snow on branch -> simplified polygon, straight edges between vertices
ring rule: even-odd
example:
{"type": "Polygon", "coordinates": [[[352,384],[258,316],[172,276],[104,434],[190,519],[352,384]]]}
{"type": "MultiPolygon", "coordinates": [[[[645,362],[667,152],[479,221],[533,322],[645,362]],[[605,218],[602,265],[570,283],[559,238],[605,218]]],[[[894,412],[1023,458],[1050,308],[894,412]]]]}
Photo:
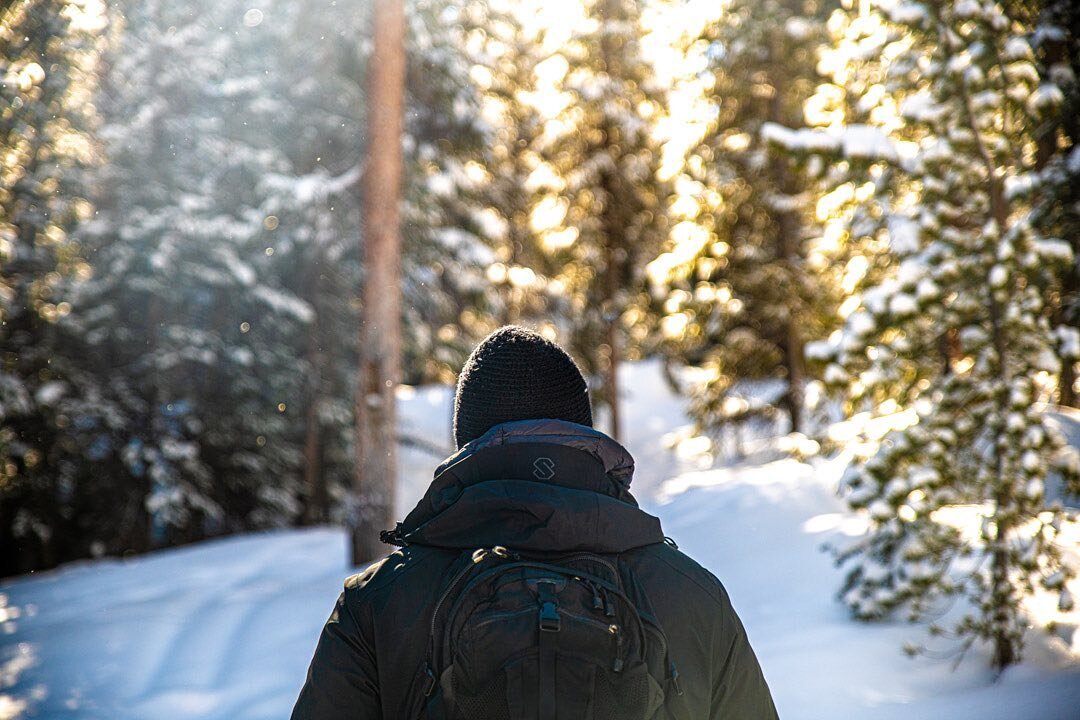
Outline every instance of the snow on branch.
{"type": "Polygon", "coordinates": [[[839,154],[849,159],[882,160],[892,163],[898,161],[898,154],[894,144],[884,131],[877,127],[863,124],[854,124],[843,127],[840,131],[820,129],[804,128],[792,129],[773,122],[767,122],[762,125],[761,136],[765,142],[799,153],[839,154]]]}
{"type": "Polygon", "coordinates": [[[274,174],[267,176],[265,180],[265,188],[276,195],[289,199],[290,203],[297,207],[303,207],[343,193],[353,186],[361,178],[361,166],[357,165],[336,176],[321,168],[312,173],[297,176],[274,174]]]}

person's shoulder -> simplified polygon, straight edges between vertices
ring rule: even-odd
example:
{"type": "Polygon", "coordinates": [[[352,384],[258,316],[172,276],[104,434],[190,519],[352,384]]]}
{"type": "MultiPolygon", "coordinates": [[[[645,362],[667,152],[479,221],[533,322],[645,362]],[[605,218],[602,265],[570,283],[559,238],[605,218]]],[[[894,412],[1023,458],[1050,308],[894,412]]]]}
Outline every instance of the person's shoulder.
{"type": "Polygon", "coordinates": [[[672,544],[665,542],[651,545],[631,551],[631,559],[635,566],[635,573],[645,580],[678,590],[684,602],[694,600],[727,610],[732,607],[727,591],[721,581],[710,571],[684,552],[672,544]]]}
{"type": "Polygon", "coordinates": [[[384,595],[396,592],[399,587],[406,585],[419,579],[423,582],[430,582],[432,575],[437,576],[440,569],[453,559],[454,555],[437,549],[420,546],[409,546],[395,551],[345,579],[344,590],[346,598],[358,600],[369,600],[384,595]]]}

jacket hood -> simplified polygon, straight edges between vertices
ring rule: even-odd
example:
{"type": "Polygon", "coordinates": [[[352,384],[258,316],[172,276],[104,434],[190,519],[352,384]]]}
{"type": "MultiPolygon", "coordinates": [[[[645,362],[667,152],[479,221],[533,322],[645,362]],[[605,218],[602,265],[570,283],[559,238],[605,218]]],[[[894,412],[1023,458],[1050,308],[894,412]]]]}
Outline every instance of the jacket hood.
{"type": "Polygon", "coordinates": [[[619,552],[664,540],[659,520],[641,510],[629,490],[635,464],[628,451],[613,439],[590,427],[564,420],[520,420],[497,425],[467,444],[440,464],[424,497],[395,530],[384,534],[384,541],[462,549],[498,545],[520,550],[564,552],[571,551],[619,552]]]}

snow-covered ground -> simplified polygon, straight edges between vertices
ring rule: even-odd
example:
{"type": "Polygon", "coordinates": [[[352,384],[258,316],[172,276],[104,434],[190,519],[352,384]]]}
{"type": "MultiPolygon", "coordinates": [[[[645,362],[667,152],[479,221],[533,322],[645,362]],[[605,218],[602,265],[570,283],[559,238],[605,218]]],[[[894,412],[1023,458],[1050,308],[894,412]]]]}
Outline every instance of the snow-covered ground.
{"type": "MultiPolygon", "coordinates": [[[[703,470],[692,443],[680,454],[664,449],[663,438],[686,423],[681,401],[666,388],[654,362],[626,366],[626,443],[638,460],[637,494],[647,508],[661,517],[666,533],[723,580],[745,624],[785,720],[909,718],[919,720],[1077,720],[1080,716],[1080,613],[1059,617],[1055,635],[1038,629],[1028,633],[1025,663],[994,679],[977,647],[954,671],[952,659],[906,658],[900,650],[906,640],[925,640],[924,629],[899,622],[871,625],[855,624],[832,598],[841,576],[820,546],[859,532],[861,526],[835,495],[839,461],[809,465],[787,460],[703,470]]],[[[0,720],[18,718],[266,720],[287,718],[321,628],[348,573],[345,536],[330,528],[267,533],[226,539],[126,560],[86,562],[0,583],[0,720]]],[[[449,450],[450,389],[418,388],[403,391],[403,432],[449,450]]],[[[398,513],[406,511],[420,494],[439,458],[412,446],[404,451],[398,513]]]]}

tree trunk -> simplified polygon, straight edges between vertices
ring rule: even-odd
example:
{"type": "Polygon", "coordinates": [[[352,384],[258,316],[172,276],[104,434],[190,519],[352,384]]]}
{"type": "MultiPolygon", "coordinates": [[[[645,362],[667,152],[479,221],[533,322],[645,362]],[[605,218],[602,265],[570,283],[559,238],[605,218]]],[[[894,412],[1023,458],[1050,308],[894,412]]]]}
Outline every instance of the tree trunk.
{"type": "Polygon", "coordinates": [[[785,359],[788,369],[788,377],[787,408],[791,425],[790,432],[802,432],[804,428],[804,393],[805,381],[804,348],[803,341],[794,317],[789,316],[787,323],[787,337],[785,345],[785,359]]]}
{"type": "MultiPolygon", "coordinates": [[[[777,226],[776,249],[778,262],[787,276],[789,290],[786,301],[787,316],[784,321],[782,347],[788,387],[784,400],[791,424],[790,432],[799,432],[803,430],[805,372],[804,351],[804,342],[800,325],[802,305],[801,261],[798,253],[801,240],[801,219],[791,210],[777,210],[775,212],[777,226]]],[[[785,195],[795,194],[799,190],[783,156],[772,152],[771,174],[777,190],[785,195]]],[[[770,121],[786,126],[792,125],[790,119],[784,116],[783,102],[785,91],[782,78],[773,78],[775,92],[768,104],[768,117],[770,121]]],[[[769,52],[776,56],[781,45],[779,40],[773,40],[769,52]]]]}
{"type": "MultiPolygon", "coordinates": [[[[606,195],[602,213],[603,239],[603,259],[600,317],[603,338],[608,349],[607,358],[600,357],[601,363],[600,368],[603,375],[603,396],[610,411],[609,435],[617,441],[621,441],[621,419],[618,388],[619,344],[618,324],[622,308],[620,302],[620,284],[625,255],[622,251],[626,224],[619,206],[623,199],[623,192],[618,175],[609,170],[604,170],[601,179],[601,185],[606,195]]],[[[614,47],[611,35],[604,34],[601,38],[600,49],[604,68],[609,73],[614,71],[618,50],[614,47]]],[[[610,152],[616,132],[605,119],[602,125],[603,135],[603,152],[610,152]]],[[[619,10],[616,4],[609,0],[602,5],[601,18],[620,18],[619,10]]],[[[620,160],[614,159],[616,166],[620,160]]]]}
{"type": "Polygon", "coordinates": [[[393,496],[397,470],[395,392],[400,376],[401,355],[400,238],[400,205],[403,169],[402,149],[405,67],[405,21],[403,0],[374,0],[374,46],[369,68],[367,160],[363,184],[364,250],[363,316],[359,336],[360,364],[357,375],[354,402],[355,422],[354,445],[355,459],[353,492],[347,514],[352,536],[352,561],[355,566],[383,555],[378,532],[391,526],[393,519],[393,496]]]}
{"type": "Polygon", "coordinates": [[[325,476],[322,465],[322,436],[318,413],[319,395],[316,387],[308,404],[305,417],[304,464],[304,485],[306,492],[306,505],[303,519],[305,525],[316,525],[326,522],[328,515],[328,496],[325,476]]]}
{"type": "MultiPolygon", "coordinates": [[[[312,374],[309,380],[309,395],[305,415],[305,433],[303,454],[304,462],[304,484],[306,500],[303,518],[304,525],[315,525],[325,522],[328,517],[328,496],[325,476],[322,465],[322,434],[319,416],[319,406],[322,389],[322,355],[319,349],[319,327],[317,311],[316,315],[308,329],[309,334],[307,355],[312,374]]],[[[318,292],[318,262],[313,265],[312,274],[315,279],[310,285],[312,306],[319,307],[315,302],[318,292]]]]}
{"type": "MultiPolygon", "coordinates": [[[[606,376],[604,381],[606,398],[610,412],[610,437],[621,443],[621,419],[618,384],[618,376],[620,349],[619,344],[619,322],[621,311],[619,287],[623,265],[619,250],[613,245],[621,230],[613,221],[608,224],[604,250],[605,260],[604,277],[605,289],[602,316],[606,344],[609,348],[605,366],[606,376]]],[[[615,197],[615,189],[609,185],[609,198],[615,197]]],[[[609,199],[608,206],[614,205],[609,199]]]]}

